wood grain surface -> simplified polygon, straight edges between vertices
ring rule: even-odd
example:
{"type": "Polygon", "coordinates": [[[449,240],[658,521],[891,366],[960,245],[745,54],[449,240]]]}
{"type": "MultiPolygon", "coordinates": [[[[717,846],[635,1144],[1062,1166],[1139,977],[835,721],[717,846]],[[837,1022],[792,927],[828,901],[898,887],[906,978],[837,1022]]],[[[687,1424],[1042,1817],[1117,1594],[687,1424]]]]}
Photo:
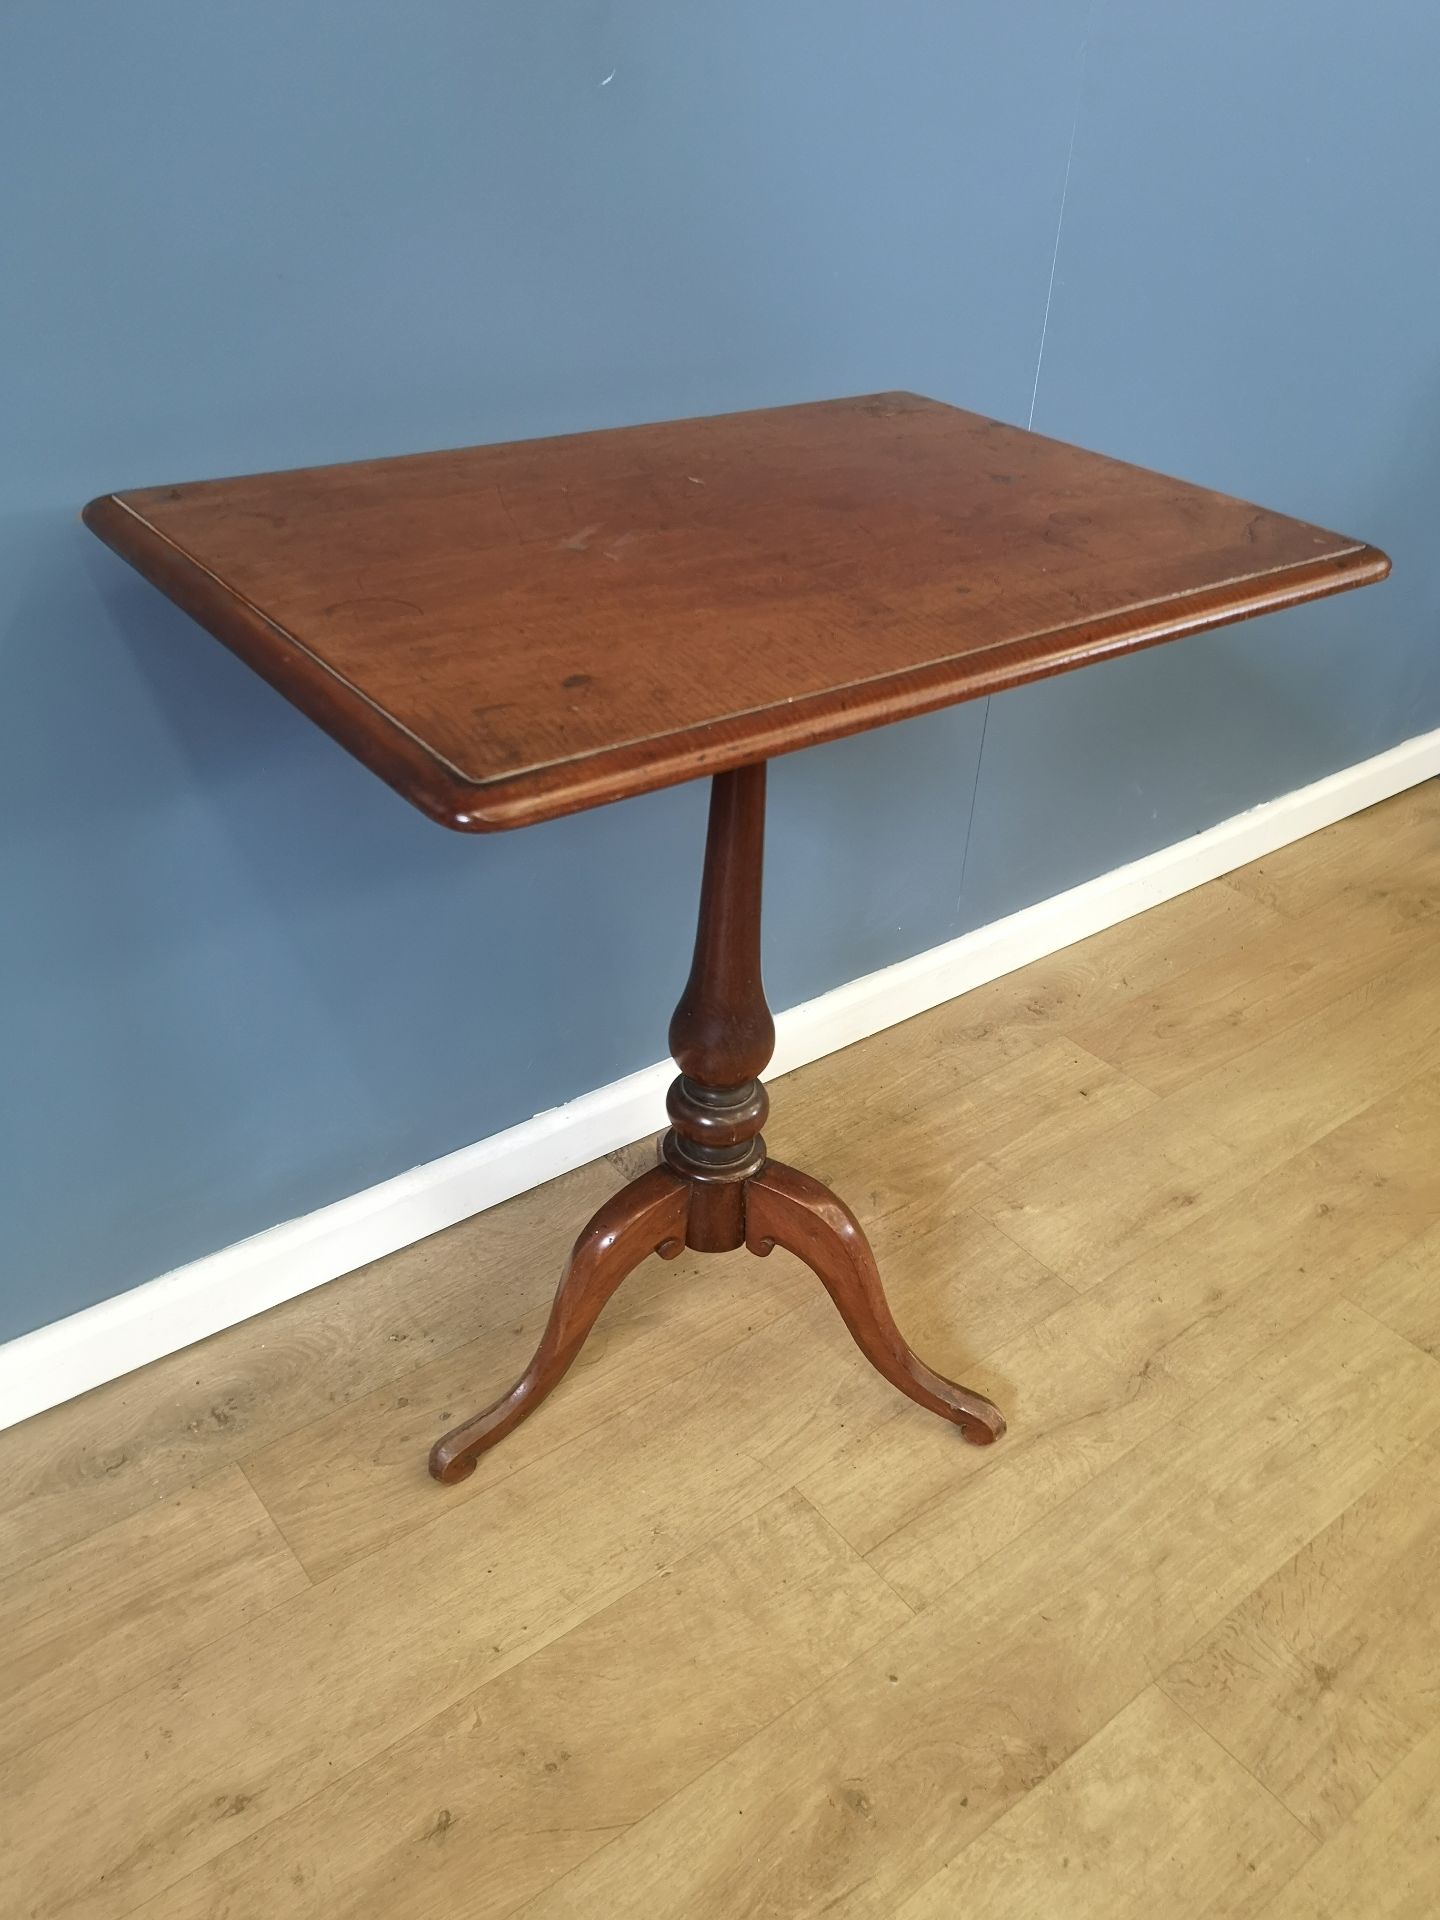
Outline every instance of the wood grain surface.
{"type": "Polygon", "coordinates": [[[1003,1446],[971,1449],[880,1380],[797,1258],[692,1253],[646,1263],[614,1297],[561,1391],[451,1492],[424,1473],[428,1434],[503,1386],[533,1346],[575,1221],[614,1190],[618,1168],[603,1160],[1,1435],[0,1912],[30,1920],[413,1920],[732,1919],[738,1913],[913,1920],[936,1914],[1431,1920],[1440,1892],[1440,1367],[1432,1302],[1440,1235],[1440,979],[1415,938],[1440,938],[1440,781],[1426,787],[781,1079],[773,1091],[786,1146],[860,1203],[905,1336],[1004,1401],[1012,1426],[1003,1446]],[[1002,1228],[1029,1182],[1064,1204],[1065,1229],[1023,1248],[1002,1228]],[[1157,1072],[1153,1036],[1189,1003],[1170,1037],[1187,1070],[1157,1072]],[[1284,988],[1303,931],[1315,930],[1314,968],[1284,988]]]}
{"type": "Polygon", "coordinates": [[[775,755],[1384,576],[1390,563],[1373,547],[1245,503],[911,394],[891,393],[717,417],[105,495],[84,509],[90,528],[400,793],[446,825],[471,831],[515,826],[775,755]]]}

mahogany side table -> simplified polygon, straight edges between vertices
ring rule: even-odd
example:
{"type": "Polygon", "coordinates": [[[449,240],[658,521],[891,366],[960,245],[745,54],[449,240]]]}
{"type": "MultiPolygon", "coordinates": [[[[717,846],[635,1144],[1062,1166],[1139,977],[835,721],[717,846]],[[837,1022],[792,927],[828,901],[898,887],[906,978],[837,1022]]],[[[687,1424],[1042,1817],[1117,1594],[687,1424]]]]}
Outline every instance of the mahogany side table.
{"type": "Polygon", "coordinates": [[[668,1032],[677,1065],[658,1164],[607,1202],[579,1235],[534,1359],[509,1393],[435,1443],[431,1473],[456,1482],[558,1384],[612,1291],[651,1252],[790,1249],[818,1274],[866,1358],[896,1387],[983,1445],[1005,1430],[997,1407],[928,1369],[899,1334],[862,1228],[842,1201],[813,1179],[769,1158],[762,1136],[774,1029],[760,978],[760,918],[765,766],[769,757],[1384,577],[1390,562],[1373,546],[911,394],[894,393],[658,425],[107,495],[84,509],[88,527],[405,798],[444,825],[469,832],[518,827],[707,774],[713,781],[693,965],[668,1032]]]}

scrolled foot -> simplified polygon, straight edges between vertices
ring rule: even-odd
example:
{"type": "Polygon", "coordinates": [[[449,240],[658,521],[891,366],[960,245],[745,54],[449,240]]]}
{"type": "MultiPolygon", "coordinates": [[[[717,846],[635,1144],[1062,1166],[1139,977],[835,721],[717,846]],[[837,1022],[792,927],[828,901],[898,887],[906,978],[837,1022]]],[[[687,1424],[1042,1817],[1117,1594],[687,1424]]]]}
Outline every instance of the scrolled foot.
{"type": "Polygon", "coordinates": [[[652,1251],[673,1259],[686,1245],[688,1184],[664,1168],[656,1168],[638,1178],[602,1206],[578,1237],[558,1286],[546,1328],[525,1373],[505,1395],[434,1443],[428,1469],[436,1480],[451,1485],[469,1476],[479,1455],[502,1439],[546,1398],[570,1367],[607,1300],[627,1275],[652,1251]]]}
{"type": "Polygon", "coordinates": [[[988,1445],[1005,1433],[1004,1416],[988,1399],[935,1373],[912,1352],[893,1319],[872,1252],[854,1215],[828,1188],[808,1175],[771,1160],[747,1184],[745,1192],[746,1245],[762,1257],[779,1244],[810,1266],[825,1286],[862,1353],[883,1376],[913,1400],[956,1425],[971,1444],[988,1445]]]}

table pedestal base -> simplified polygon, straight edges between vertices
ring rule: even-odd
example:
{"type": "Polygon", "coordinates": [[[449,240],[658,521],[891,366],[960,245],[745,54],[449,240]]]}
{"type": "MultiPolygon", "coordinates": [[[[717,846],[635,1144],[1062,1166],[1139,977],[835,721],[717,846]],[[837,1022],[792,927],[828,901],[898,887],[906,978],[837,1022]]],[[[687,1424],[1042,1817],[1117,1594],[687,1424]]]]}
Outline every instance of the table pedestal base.
{"type": "Polygon", "coordinates": [[[667,1099],[672,1125],[661,1144],[661,1165],[632,1182],[601,1207],[576,1240],[536,1353],[519,1381],[498,1401],[440,1438],[430,1454],[430,1472],[445,1484],[466,1478],[481,1453],[498,1442],[543,1401],[571,1365],[604,1305],[625,1277],[651,1252],[673,1259],[686,1245],[706,1252],[748,1248],[761,1257],[782,1246],[810,1266],[830,1294],[863,1355],[901,1392],[956,1425],[967,1440],[986,1445],[1004,1433],[1004,1418],[989,1400],[937,1375],[912,1352],[893,1320],[870,1246],[850,1209],[820,1182],[768,1158],[761,1134],[769,1099],[758,1077],[773,1051],[774,1027],[760,981],[759,938],[765,768],[762,763],[714,778],[694,963],[670,1030],[670,1048],[682,1070],[667,1099]]]}

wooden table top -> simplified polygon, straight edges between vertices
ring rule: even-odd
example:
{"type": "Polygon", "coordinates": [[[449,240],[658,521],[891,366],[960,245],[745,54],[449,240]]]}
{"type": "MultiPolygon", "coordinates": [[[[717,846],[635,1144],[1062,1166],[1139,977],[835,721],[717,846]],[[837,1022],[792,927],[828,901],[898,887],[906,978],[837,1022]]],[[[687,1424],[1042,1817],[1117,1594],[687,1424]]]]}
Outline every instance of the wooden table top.
{"type": "Polygon", "coordinates": [[[93,531],[367,765],[436,820],[470,831],[522,825],[816,743],[1385,576],[1390,564],[1373,546],[911,394],[893,394],[103,496],[84,510],[93,531]]]}

